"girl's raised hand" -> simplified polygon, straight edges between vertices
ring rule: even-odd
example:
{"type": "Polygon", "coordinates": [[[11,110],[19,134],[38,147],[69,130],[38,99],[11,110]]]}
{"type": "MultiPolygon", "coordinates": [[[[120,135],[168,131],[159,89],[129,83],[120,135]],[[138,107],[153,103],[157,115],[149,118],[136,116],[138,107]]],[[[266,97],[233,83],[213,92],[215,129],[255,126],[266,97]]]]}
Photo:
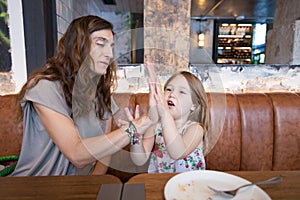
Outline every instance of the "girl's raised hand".
{"type": "Polygon", "coordinates": [[[149,63],[146,63],[146,68],[148,72],[149,76],[148,80],[149,88],[149,106],[148,115],[152,122],[157,122],[159,117],[157,111],[157,104],[156,100],[157,96],[156,86],[158,83],[156,75],[153,64],[149,63]]]}
{"type": "Polygon", "coordinates": [[[152,63],[146,62],[146,66],[145,64],[148,74],[149,78],[149,82],[151,82],[155,83],[157,79],[157,76],[155,72],[154,65],[152,63]]]}
{"type": "Polygon", "coordinates": [[[156,84],[155,87],[156,87],[155,89],[156,93],[155,98],[157,110],[159,117],[162,117],[165,113],[169,111],[167,103],[164,96],[164,93],[160,84],[156,84]]]}

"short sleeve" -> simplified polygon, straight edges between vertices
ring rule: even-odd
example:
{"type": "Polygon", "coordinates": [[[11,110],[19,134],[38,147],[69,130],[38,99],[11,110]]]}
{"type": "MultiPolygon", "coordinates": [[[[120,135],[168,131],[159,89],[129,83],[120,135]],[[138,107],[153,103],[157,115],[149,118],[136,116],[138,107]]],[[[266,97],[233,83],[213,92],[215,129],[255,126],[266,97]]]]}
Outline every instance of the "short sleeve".
{"type": "Polygon", "coordinates": [[[70,108],[67,104],[65,98],[61,85],[59,81],[50,81],[42,79],[34,87],[28,90],[24,96],[21,106],[23,107],[28,103],[32,102],[37,103],[57,112],[62,114],[71,119],[70,117],[71,113],[71,109],[70,108]]]}

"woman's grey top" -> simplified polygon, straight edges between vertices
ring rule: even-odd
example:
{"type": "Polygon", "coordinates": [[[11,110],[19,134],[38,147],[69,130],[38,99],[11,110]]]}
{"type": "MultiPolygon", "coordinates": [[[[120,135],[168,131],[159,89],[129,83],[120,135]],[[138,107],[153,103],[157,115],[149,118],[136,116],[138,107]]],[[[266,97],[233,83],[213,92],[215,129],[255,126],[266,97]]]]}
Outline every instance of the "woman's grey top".
{"type": "MultiPolygon", "coordinates": [[[[17,165],[11,176],[38,176],[61,175],[72,175],[87,174],[91,172],[95,163],[88,166],[83,169],[77,169],[61,152],[50,137],[42,124],[33,106],[33,101],[63,115],[73,121],[71,117],[72,109],[67,105],[61,85],[59,81],[40,80],[38,84],[31,89],[27,91],[21,104],[24,113],[23,126],[23,138],[21,152],[17,165]]],[[[74,123],[76,125],[81,137],[85,138],[97,136],[103,134],[105,131],[105,121],[102,121],[97,118],[95,109],[92,109],[85,117],[81,117],[74,123]]],[[[118,109],[112,98],[112,109],[113,113],[118,109]]],[[[104,117],[110,117],[110,113],[106,112],[104,117]]],[[[59,134],[64,134],[63,132],[59,134]]]]}

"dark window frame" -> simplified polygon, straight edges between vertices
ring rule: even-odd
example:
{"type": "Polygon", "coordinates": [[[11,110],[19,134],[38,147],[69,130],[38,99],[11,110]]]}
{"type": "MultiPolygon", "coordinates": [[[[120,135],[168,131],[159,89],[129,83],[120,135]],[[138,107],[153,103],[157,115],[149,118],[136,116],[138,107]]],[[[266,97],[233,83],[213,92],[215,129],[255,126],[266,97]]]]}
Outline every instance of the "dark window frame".
{"type": "Polygon", "coordinates": [[[44,66],[46,62],[46,60],[54,55],[57,41],[57,30],[56,9],[56,5],[55,0],[22,0],[23,18],[24,27],[25,45],[26,62],[27,70],[27,76],[37,69],[44,66]]]}

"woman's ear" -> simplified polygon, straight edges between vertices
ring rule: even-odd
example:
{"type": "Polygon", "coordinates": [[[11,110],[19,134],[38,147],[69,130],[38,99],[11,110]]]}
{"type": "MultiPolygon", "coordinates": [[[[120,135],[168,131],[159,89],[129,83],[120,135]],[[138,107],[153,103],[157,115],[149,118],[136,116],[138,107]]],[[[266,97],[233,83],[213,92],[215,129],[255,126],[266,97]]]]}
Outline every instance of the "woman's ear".
{"type": "Polygon", "coordinates": [[[197,108],[196,107],[195,104],[192,104],[192,106],[190,110],[193,111],[197,108]]]}

